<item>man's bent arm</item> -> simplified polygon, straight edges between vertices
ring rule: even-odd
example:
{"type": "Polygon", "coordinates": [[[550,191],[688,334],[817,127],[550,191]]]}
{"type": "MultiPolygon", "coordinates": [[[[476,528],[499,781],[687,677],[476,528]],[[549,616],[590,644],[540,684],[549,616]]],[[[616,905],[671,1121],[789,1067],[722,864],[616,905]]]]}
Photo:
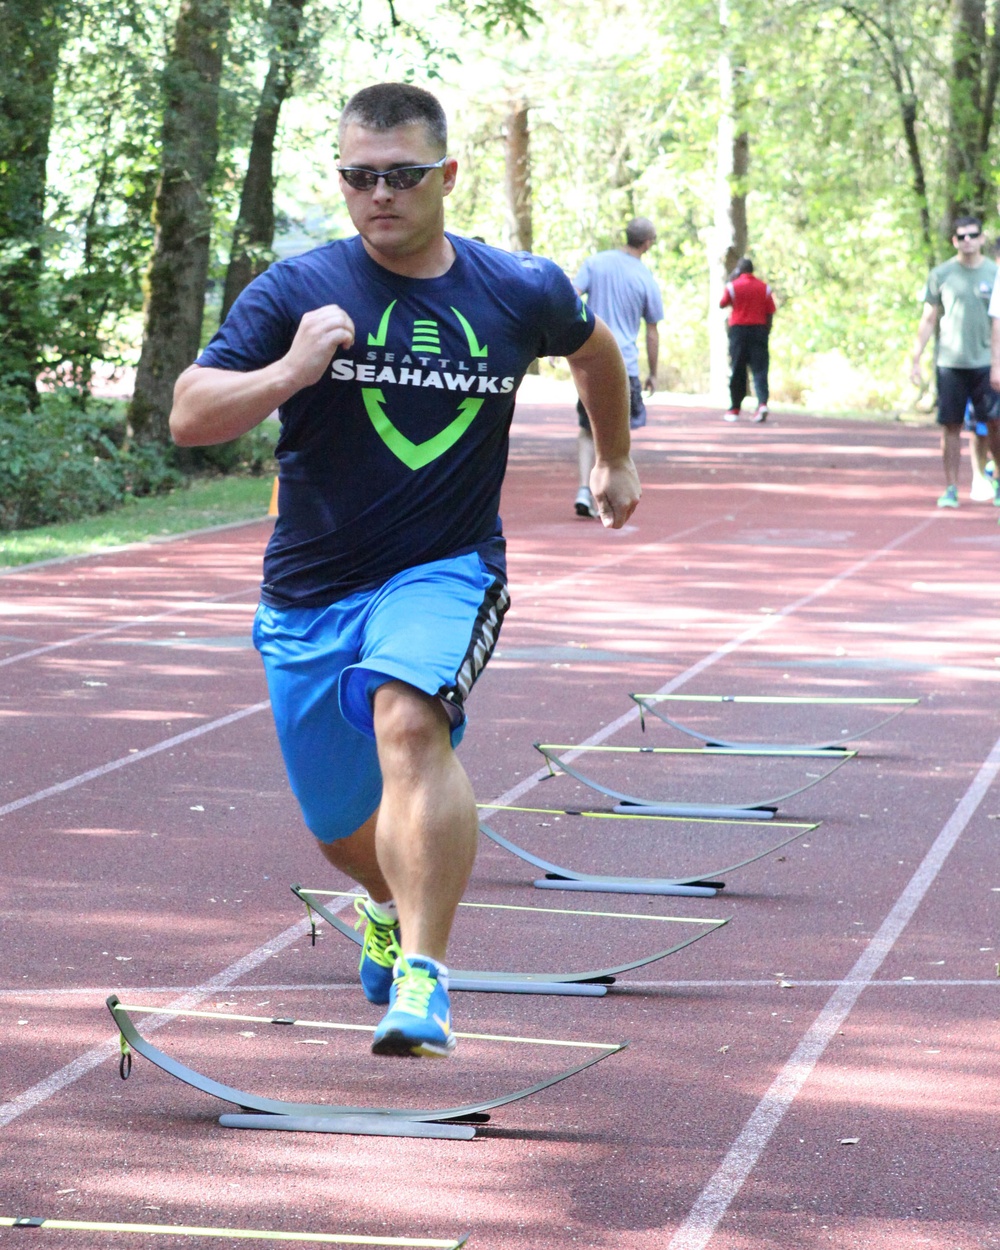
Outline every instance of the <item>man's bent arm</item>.
{"type": "Polygon", "coordinates": [[[204,446],[230,441],[254,428],[299,389],[280,361],[261,370],[242,372],[192,365],[180,375],[175,387],[173,405],[169,419],[171,433],[175,443],[181,446],[204,446]]]}
{"type": "Polygon", "coordinates": [[[658,367],[659,335],[657,323],[646,323],[646,347],[648,367],[648,375],[646,381],[645,388],[650,395],[655,391],[658,367]]]}
{"type": "Polygon", "coordinates": [[[260,369],[243,372],[193,365],[183,372],[175,385],[173,406],[169,420],[172,438],[180,446],[211,445],[231,440],[252,429],[299,390],[320,380],[339,347],[350,347],[354,338],[354,326],[349,316],[336,305],[329,305],[304,314],[286,356],[260,369]]]}
{"type": "Polygon", "coordinates": [[[606,527],[621,528],[635,509],[641,493],[638,478],[630,455],[629,394],[628,378],[618,345],[605,323],[597,317],[594,330],[585,344],[567,359],[575,385],[589,417],[594,439],[595,465],[591,475],[591,488],[602,522],[606,527]]]}

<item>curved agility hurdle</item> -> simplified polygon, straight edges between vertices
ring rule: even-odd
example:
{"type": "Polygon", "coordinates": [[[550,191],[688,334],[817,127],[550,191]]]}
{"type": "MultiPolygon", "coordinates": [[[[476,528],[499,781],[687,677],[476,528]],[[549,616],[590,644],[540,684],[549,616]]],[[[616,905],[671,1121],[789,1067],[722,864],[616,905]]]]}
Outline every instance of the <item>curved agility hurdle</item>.
{"type": "MultiPolygon", "coordinates": [[[[825,779],[857,755],[855,751],[838,752],[834,763],[827,771],[792,790],[774,797],[750,800],[736,804],[697,803],[635,796],[605,785],[586,775],[559,756],[556,752],[655,755],[711,755],[730,756],[738,752],[728,748],[705,747],[701,749],[689,748],[594,746],[567,744],[548,744],[535,742],[534,746],[545,758],[552,776],[558,769],[593,790],[617,801],[615,812],[627,813],[640,809],[650,815],[659,815],[754,820],[767,819],[778,811],[780,804],[804,792],[825,779]]],[[[767,755],[771,752],[742,749],[737,753],[749,756],[767,755]]]]}
{"type": "MultiPolygon", "coordinates": [[[[704,926],[704,931],[683,940],[666,949],[611,967],[580,972],[542,973],[474,972],[455,970],[449,971],[449,990],[462,989],[484,992],[531,993],[566,995],[603,996],[618,976],[648,965],[673,954],[728,923],[728,919],[712,919],[642,916],[621,918],[628,918],[704,926]]],[[[361,941],[357,933],[320,902],[318,896],[340,896],[345,892],[309,889],[295,884],[291,889],[305,904],[311,920],[313,911],[345,937],[360,948],[361,941]]],[[[460,907],[567,914],[560,909],[488,904],[461,903],[460,907]]],[[[610,913],[593,913],[574,911],[574,915],[618,915],[610,913]]]]}
{"type": "Polygon", "coordinates": [[[549,1088],[626,1049],[628,1042],[611,1044],[552,1039],[531,1039],[457,1033],[458,1037],[541,1045],[559,1045],[597,1049],[603,1052],[532,1086],[480,1102],[453,1107],[425,1110],[301,1103],[259,1096],[219,1082],[179,1062],[149,1043],[137,1030],[128,1012],[268,1023],[279,1026],[337,1029],[372,1033],[370,1026],[270,1017],[252,1017],[213,1012],[184,1011],[122,1004],[114,993],[105,1000],[120,1033],[121,1057],[119,1073],[126,1080],[132,1070],[132,1053],[138,1053],[161,1070],[205,1094],[238,1107],[242,1114],[221,1115],[219,1122],[225,1127],[403,1137],[419,1137],[470,1140],[476,1135],[476,1126],[488,1122],[489,1112],[549,1088]]]}
{"type": "Polygon", "coordinates": [[[645,730],[645,716],[648,711],[662,722],[686,735],[701,741],[708,747],[731,751],[751,750],[755,753],[798,756],[842,751],[846,749],[843,744],[869,735],[894,720],[908,708],[921,702],[918,698],[756,696],[649,694],[630,693],[629,697],[639,706],[641,726],[645,730]],[[770,744],[723,738],[717,735],[708,734],[666,714],[658,705],[675,703],[703,703],[756,704],[768,706],[845,706],[863,705],[894,706],[895,710],[885,717],[854,732],[845,732],[838,739],[823,740],[802,744],[774,743],[770,744]]]}
{"type": "MultiPolygon", "coordinates": [[[[535,888],[614,893],[711,897],[726,887],[724,877],[768,856],[818,828],[820,823],[773,822],[766,825],[768,829],[795,829],[792,834],[754,854],[733,864],[683,877],[647,878],[628,876],[608,876],[577,871],[551,863],[512,842],[481,821],[479,827],[484,836],[524,861],[543,870],[546,876],[533,882],[535,888]]],[[[488,811],[519,811],[555,815],[581,816],[586,818],[674,823],[726,824],[731,822],[716,819],[655,816],[640,812],[624,813],[608,811],[499,807],[487,806],[488,811]]],[[[744,829],[751,822],[739,822],[744,829]]]]}

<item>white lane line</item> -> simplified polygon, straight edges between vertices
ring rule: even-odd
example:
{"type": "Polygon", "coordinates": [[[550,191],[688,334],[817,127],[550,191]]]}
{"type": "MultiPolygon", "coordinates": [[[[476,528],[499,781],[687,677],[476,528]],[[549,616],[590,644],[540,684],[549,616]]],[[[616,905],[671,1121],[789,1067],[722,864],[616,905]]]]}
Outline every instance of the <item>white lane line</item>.
{"type": "Polygon", "coordinates": [[[247,594],[256,593],[258,587],[254,586],[242,590],[192,603],[187,603],[157,614],[135,618],[83,634],[34,648],[30,650],[0,659],[0,667],[4,667],[60,649],[81,644],[128,629],[181,615],[198,611],[211,604],[226,602],[247,594]]]}
{"type": "MultiPolygon", "coordinates": [[[[893,551],[924,531],[937,517],[933,516],[898,536],[883,547],[857,561],[807,594],[795,600],[778,611],[766,616],[659,688],[655,694],[673,693],[695,677],[765,630],[839,586],[843,582],[893,551]]],[[[481,812],[485,818],[497,807],[513,804],[551,774],[548,766],[543,766],[496,799],[481,812]]],[[[638,718],[640,712],[637,706],[600,729],[580,743],[581,747],[599,745],[638,718]]],[[[565,758],[569,762],[578,757],[581,751],[567,752],[565,758]]]]}
{"type": "Polygon", "coordinates": [[[173,737],[152,746],[117,759],[22,798],[0,806],[0,818],[50,797],[60,794],[166,750],[257,713],[270,706],[269,700],[265,700],[173,737]]]}
{"type": "Polygon", "coordinates": [[[1000,738],[882,924],[843,982],[838,986],[771,1085],[669,1243],[668,1250],[704,1250],[794,1100],[829,1044],[882,964],[938,876],[946,860],[1000,771],[1000,738]]]}
{"type": "MultiPolygon", "coordinates": [[[[0,1106],[0,1129],[86,1075],[94,1068],[119,1052],[119,1041],[114,1039],[94,1047],[63,1067],[0,1106]]],[[[234,982],[309,932],[309,921],[304,919],[196,987],[186,992],[168,1005],[171,1010],[179,1011],[191,1008],[213,993],[229,989],[234,982]]],[[[168,1023],[173,1017],[166,1016],[143,1021],[143,1034],[168,1023]]]]}

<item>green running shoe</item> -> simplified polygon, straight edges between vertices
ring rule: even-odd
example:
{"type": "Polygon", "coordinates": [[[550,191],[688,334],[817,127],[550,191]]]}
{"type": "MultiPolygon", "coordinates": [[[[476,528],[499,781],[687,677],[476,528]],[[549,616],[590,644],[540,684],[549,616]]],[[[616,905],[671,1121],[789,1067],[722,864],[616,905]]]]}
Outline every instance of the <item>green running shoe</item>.
{"type": "Polygon", "coordinates": [[[359,917],[354,929],[364,928],[359,972],[362,988],[368,1001],[377,1004],[389,1003],[393,977],[393,966],[399,954],[399,921],[387,923],[374,917],[369,910],[366,899],[357,898],[354,905],[359,917]]]}
{"type": "Polygon", "coordinates": [[[953,485],[949,485],[937,501],[938,508],[958,508],[959,504],[957,487],[953,485]]]}
{"type": "Polygon", "coordinates": [[[457,1041],[450,1028],[450,1005],[446,976],[439,975],[436,965],[417,956],[408,961],[401,955],[396,961],[389,1010],[376,1029],[371,1048],[373,1055],[446,1058],[454,1051],[457,1041]]]}

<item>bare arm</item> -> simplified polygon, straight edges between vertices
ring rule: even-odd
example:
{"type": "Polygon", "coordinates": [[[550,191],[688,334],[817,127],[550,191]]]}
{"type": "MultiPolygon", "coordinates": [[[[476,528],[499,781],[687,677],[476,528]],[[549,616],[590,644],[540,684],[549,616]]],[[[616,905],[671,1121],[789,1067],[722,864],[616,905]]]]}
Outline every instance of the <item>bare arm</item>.
{"type": "Polygon", "coordinates": [[[172,438],[180,446],[209,445],[229,441],[252,429],[300,389],[319,381],[340,346],[349,347],[354,341],[354,326],[349,316],[337,305],[329,305],[304,314],[290,348],[284,357],[258,370],[240,372],[194,365],[182,373],[175,386],[173,407],[169,419],[172,438]]]}
{"type": "Polygon", "coordinates": [[[926,303],[918,328],[917,339],[911,363],[911,381],[919,387],[924,383],[920,367],[920,359],[926,345],[933,333],[939,317],[939,309],[937,305],[926,303]]]}
{"type": "Polygon", "coordinates": [[[646,323],[646,347],[648,367],[648,375],[645,382],[645,388],[650,396],[655,392],[658,366],[659,338],[658,325],[654,323],[646,323]]]}
{"type": "Polygon", "coordinates": [[[597,317],[593,333],[582,347],[567,358],[575,385],[589,417],[594,438],[595,462],[589,483],[604,527],[621,528],[637,506],[641,492],[637,474],[630,455],[629,404],[628,378],[619,348],[606,324],[597,317]]]}

